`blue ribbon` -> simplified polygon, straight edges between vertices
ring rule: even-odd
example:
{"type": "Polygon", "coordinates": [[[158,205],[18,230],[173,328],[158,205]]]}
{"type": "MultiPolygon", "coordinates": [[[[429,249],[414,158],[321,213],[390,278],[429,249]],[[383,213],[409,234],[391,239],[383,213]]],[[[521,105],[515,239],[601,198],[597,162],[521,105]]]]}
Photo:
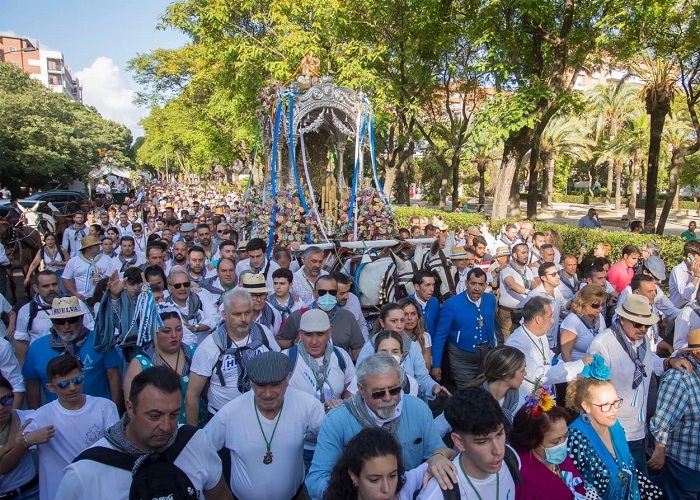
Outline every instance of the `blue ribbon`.
{"type": "Polygon", "coordinates": [[[272,253],[274,238],[275,223],[277,216],[277,212],[276,197],[277,193],[276,178],[277,149],[283,102],[281,99],[276,108],[273,136],[273,141],[271,167],[271,185],[272,207],[271,223],[269,230],[267,249],[266,255],[268,260],[272,253]]]}
{"type": "Polygon", "coordinates": [[[359,142],[359,150],[356,155],[354,168],[351,194],[349,206],[348,220],[349,228],[352,224],[354,219],[354,210],[356,199],[357,183],[359,175],[360,165],[360,156],[362,153],[362,144],[364,140],[367,122],[367,115],[366,110],[362,117],[359,142]]]}
{"type": "Polygon", "coordinates": [[[371,161],[374,180],[382,200],[387,206],[389,213],[393,213],[388,199],[383,190],[383,186],[379,179],[376,162],[375,136],[374,131],[374,115],[369,102],[366,98],[362,98],[369,110],[369,137],[371,161]]]}
{"type": "MultiPolygon", "coordinates": [[[[291,166],[294,176],[296,185],[301,203],[307,216],[311,214],[303,192],[299,177],[297,168],[295,147],[293,126],[294,108],[294,93],[289,92],[289,128],[288,126],[289,134],[289,153],[291,166]]],[[[311,238],[310,225],[307,225],[307,243],[311,244],[311,238]]]]}

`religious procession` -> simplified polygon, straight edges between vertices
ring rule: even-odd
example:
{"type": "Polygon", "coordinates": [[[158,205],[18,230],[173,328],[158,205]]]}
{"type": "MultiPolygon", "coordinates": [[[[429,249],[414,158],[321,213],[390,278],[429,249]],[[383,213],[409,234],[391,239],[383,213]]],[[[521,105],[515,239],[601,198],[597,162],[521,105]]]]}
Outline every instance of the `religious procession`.
{"type": "MultiPolygon", "coordinates": [[[[88,196],[68,200],[59,209],[49,198],[16,198],[3,186],[0,196],[0,299],[0,500],[185,500],[635,500],[700,498],[700,247],[694,219],[680,237],[657,234],[654,220],[634,221],[640,167],[630,159],[632,216],[588,207],[571,232],[561,233],[544,217],[496,217],[484,201],[484,171],[474,211],[452,195],[453,213],[445,212],[446,183],[439,190],[440,209],[397,205],[377,165],[390,154],[377,148],[377,97],[322,67],[320,58],[309,50],[286,82],[266,84],[255,97],[254,149],[235,176],[204,177],[181,168],[177,173],[159,171],[153,175],[121,169],[109,150],[100,149],[100,162],[86,177],[88,196]],[[469,215],[464,225],[454,215],[469,215]]],[[[502,198],[512,183],[496,179],[495,196],[502,198]]],[[[552,202],[552,186],[542,200],[533,198],[535,210],[552,202]]],[[[533,164],[547,156],[536,148],[527,153],[533,164]]],[[[420,185],[411,185],[409,199],[419,195],[420,185]]],[[[601,188],[591,173],[587,189],[601,188]]],[[[525,182],[538,184],[534,168],[525,182]]],[[[238,29],[256,29],[248,18],[238,29]]],[[[677,171],[668,182],[677,190],[677,171]]],[[[553,159],[548,180],[554,183],[553,159]]],[[[609,206],[613,175],[607,188],[609,206]]]]}

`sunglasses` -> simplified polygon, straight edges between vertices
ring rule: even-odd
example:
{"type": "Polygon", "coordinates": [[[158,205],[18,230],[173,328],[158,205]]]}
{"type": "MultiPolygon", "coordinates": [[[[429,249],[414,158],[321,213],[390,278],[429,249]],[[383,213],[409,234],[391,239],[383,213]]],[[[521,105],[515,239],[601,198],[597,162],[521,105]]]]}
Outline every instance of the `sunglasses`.
{"type": "Polygon", "coordinates": [[[172,283],[173,288],[178,289],[183,288],[181,287],[189,288],[191,284],[190,282],[184,282],[182,283],[172,283]]]}
{"type": "Polygon", "coordinates": [[[221,233],[219,234],[226,232],[223,230],[217,230],[217,233],[221,233]]]}
{"type": "Polygon", "coordinates": [[[57,386],[61,389],[65,389],[69,387],[70,384],[76,385],[74,386],[81,385],[84,381],[84,377],[85,376],[82,375],[78,376],[68,380],[64,380],[55,384],[57,386]]]}
{"type": "Polygon", "coordinates": [[[4,407],[9,407],[13,405],[14,400],[14,396],[13,394],[9,394],[0,398],[0,404],[4,407]]]}
{"type": "Polygon", "coordinates": [[[591,306],[590,307],[594,309],[601,309],[602,307],[602,303],[594,303],[589,305],[591,306]]]}
{"type": "Polygon", "coordinates": [[[384,389],[372,392],[371,395],[372,399],[378,400],[383,398],[387,392],[391,396],[395,396],[399,394],[402,390],[402,386],[398,386],[390,389],[384,389]]]}
{"type": "Polygon", "coordinates": [[[331,290],[319,289],[318,288],[317,293],[319,297],[328,294],[335,296],[337,295],[337,289],[335,290],[331,290]]]}
{"type": "Polygon", "coordinates": [[[73,316],[75,317],[65,318],[51,319],[51,320],[54,325],[61,326],[66,324],[67,323],[71,324],[75,324],[79,322],[82,318],[82,316],[73,316]]]}
{"type": "Polygon", "coordinates": [[[133,229],[133,232],[136,233],[140,233],[143,231],[140,229],[133,229]]]}
{"type": "Polygon", "coordinates": [[[648,325],[647,325],[639,323],[629,320],[627,320],[631,325],[633,328],[638,329],[642,329],[642,328],[646,329],[650,326],[648,325]]]}

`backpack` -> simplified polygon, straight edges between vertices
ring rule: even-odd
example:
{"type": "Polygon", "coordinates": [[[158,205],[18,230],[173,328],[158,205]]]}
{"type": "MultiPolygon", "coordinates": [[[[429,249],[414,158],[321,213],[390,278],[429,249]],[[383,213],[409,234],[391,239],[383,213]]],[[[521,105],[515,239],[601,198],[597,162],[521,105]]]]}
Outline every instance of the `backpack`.
{"type": "MultiPolygon", "coordinates": [[[[505,449],[504,462],[508,469],[516,485],[522,484],[522,477],[520,471],[518,458],[513,449],[506,445],[505,449]]],[[[455,486],[452,490],[442,490],[443,498],[445,500],[461,500],[461,495],[459,487],[456,483],[455,486]]],[[[420,488],[413,493],[413,500],[417,499],[418,496],[422,490],[420,488]]]]}
{"type": "MultiPolygon", "coordinates": [[[[215,345],[216,345],[219,350],[219,355],[212,371],[217,373],[222,388],[226,386],[222,370],[222,366],[225,352],[228,346],[220,345],[220,340],[215,329],[211,334],[215,345]]],[[[263,329],[258,323],[253,322],[251,325],[251,334],[253,328],[257,328],[262,338],[262,343],[268,350],[271,350],[268,338],[263,329]]]]}
{"type": "MultiPolygon", "coordinates": [[[[293,373],[296,363],[298,355],[298,347],[299,346],[295,345],[290,348],[288,352],[288,356],[290,360],[290,373],[293,373]]],[[[344,374],[347,366],[345,360],[340,351],[336,346],[331,346],[333,347],[333,351],[338,361],[338,365],[344,374]]]]}
{"type": "MultiPolygon", "coordinates": [[[[199,498],[198,493],[192,482],[185,472],[174,464],[174,462],[198,429],[188,425],[183,425],[178,430],[174,443],[163,453],[144,462],[133,475],[129,495],[129,500],[150,500],[162,498],[173,500],[195,500],[199,498]]],[[[83,460],[90,460],[131,472],[137,459],[119,451],[104,447],[93,447],[87,449],[77,456],[73,463],[83,460]]]]}

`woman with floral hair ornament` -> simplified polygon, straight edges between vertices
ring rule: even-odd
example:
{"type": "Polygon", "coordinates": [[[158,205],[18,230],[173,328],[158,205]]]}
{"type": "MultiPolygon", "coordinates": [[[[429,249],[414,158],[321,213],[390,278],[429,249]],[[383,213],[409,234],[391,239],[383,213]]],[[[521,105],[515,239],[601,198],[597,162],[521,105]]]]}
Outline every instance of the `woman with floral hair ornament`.
{"type": "Polygon", "coordinates": [[[525,403],[515,415],[509,443],[516,449],[520,459],[522,483],[516,485],[516,500],[581,500],[587,497],[581,475],[567,453],[568,422],[570,415],[567,410],[554,404],[554,400],[548,387],[541,385],[538,380],[532,393],[526,397],[525,403]]]}
{"type": "Polygon", "coordinates": [[[585,367],[579,379],[569,384],[567,391],[566,402],[569,409],[579,412],[580,416],[569,426],[568,453],[583,477],[585,488],[590,495],[593,491],[604,500],[633,500],[662,498],[663,494],[659,488],[653,484],[636,468],[634,459],[630,452],[623,429],[616,416],[623,400],[618,397],[616,389],[610,380],[610,371],[601,355],[595,354],[590,365],[585,367]]]}

